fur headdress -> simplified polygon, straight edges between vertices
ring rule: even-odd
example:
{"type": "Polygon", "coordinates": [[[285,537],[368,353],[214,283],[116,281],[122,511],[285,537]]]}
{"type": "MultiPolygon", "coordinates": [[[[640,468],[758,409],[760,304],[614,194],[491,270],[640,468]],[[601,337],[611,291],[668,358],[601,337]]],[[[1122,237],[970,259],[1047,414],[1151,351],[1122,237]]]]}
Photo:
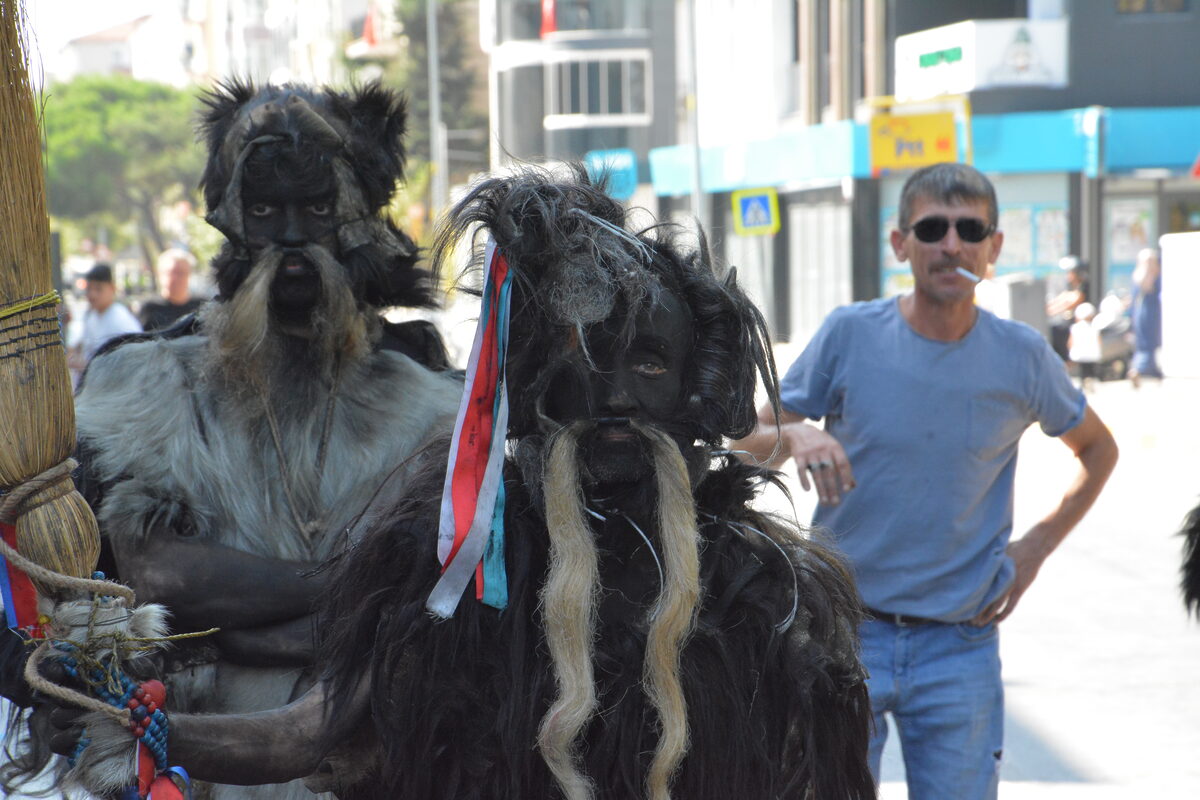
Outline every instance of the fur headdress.
{"type": "Polygon", "coordinates": [[[217,260],[217,282],[222,298],[230,297],[247,275],[242,194],[247,184],[286,177],[290,180],[322,180],[332,173],[335,191],[334,210],[341,259],[364,262],[356,265],[375,275],[353,275],[368,305],[426,305],[431,301],[427,275],[414,269],[417,258],[416,244],[380,214],[403,176],[405,156],[402,141],[406,126],[406,103],[402,96],[374,82],[345,93],[290,84],[257,88],[249,82],[232,80],[201,96],[205,107],[200,116],[199,131],[210,154],[201,182],[208,210],[207,221],[228,237],[231,247],[217,260]]]}
{"type": "Polygon", "coordinates": [[[584,328],[622,312],[626,335],[632,336],[635,316],[664,290],[677,293],[693,315],[695,343],[685,387],[687,421],[695,438],[715,445],[725,436],[738,438],[752,430],[756,420],[755,389],[759,373],[775,397],[776,377],[763,316],[737,285],[734,269],[718,274],[702,237],[699,249],[689,252],[678,246],[679,228],[663,223],[632,232],[627,210],[590,179],[582,166],[572,165],[570,179],[555,178],[549,171],[534,167],[480,183],[454,208],[434,244],[434,261],[440,261],[456,241],[479,226],[491,234],[514,274],[511,344],[508,359],[508,382],[514,393],[509,429],[510,439],[547,429],[540,423],[542,398],[561,363],[548,359],[544,343],[556,341],[585,341],[584,328]]]}

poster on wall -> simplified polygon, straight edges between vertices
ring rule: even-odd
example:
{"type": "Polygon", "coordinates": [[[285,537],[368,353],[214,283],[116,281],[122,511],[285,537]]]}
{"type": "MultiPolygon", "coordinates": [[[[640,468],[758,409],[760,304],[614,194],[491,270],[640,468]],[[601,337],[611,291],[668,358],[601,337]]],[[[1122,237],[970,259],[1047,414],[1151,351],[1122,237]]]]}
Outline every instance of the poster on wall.
{"type": "Polygon", "coordinates": [[[1126,295],[1130,292],[1132,272],[1135,266],[1138,250],[1152,246],[1157,237],[1156,200],[1152,197],[1109,199],[1106,204],[1107,258],[1107,271],[1105,286],[1111,291],[1126,295]]]}
{"type": "Polygon", "coordinates": [[[1056,264],[1063,257],[1069,254],[1070,245],[1068,216],[1065,208],[1046,207],[1038,209],[1035,213],[1034,225],[1037,232],[1037,243],[1036,262],[1041,265],[1049,265],[1056,264]]]}
{"type": "Polygon", "coordinates": [[[894,208],[881,209],[880,238],[881,296],[888,297],[905,293],[912,288],[912,278],[908,263],[899,262],[890,244],[890,233],[898,227],[898,209],[894,208]]]}
{"type": "Polygon", "coordinates": [[[1034,244],[1033,215],[1032,209],[1026,205],[1015,207],[1002,207],[999,214],[999,229],[1004,235],[1003,245],[996,266],[996,273],[1000,274],[1029,269],[1034,263],[1034,244]]]}

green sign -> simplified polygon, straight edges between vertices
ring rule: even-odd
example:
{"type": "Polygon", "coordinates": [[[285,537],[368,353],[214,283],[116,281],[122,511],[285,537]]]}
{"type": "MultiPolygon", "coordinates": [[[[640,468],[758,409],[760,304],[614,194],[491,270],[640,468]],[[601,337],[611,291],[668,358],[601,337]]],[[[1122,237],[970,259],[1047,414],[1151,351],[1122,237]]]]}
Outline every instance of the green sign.
{"type": "Polygon", "coordinates": [[[920,68],[927,68],[935,66],[941,63],[945,63],[950,64],[961,60],[963,55],[961,46],[957,47],[951,48],[926,53],[919,56],[919,64],[920,68]]]}

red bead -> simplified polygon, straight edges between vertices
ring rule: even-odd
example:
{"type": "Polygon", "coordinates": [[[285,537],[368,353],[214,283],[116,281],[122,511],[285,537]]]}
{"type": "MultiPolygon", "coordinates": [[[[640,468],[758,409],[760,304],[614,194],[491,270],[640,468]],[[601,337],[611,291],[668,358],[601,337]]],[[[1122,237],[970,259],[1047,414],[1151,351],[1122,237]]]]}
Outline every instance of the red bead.
{"type": "Polygon", "coordinates": [[[146,690],[143,685],[135,689],[133,696],[139,699],[143,698],[146,694],[146,690]]]}
{"type": "Polygon", "coordinates": [[[152,714],[156,711],[158,707],[156,703],[152,699],[147,706],[147,710],[148,714],[152,714]]]}
{"type": "Polygon", "coordinates": [[[159,707],[164,707],[166,699],[166,688],[161,681],[155,680],[149,680],[140,685],[145,691],[149,699],[153,700],[159,707]]]}
{"type": "Polygon", "coordinates": [[[127,703],[127,707],[132,710],[140,706],[141,704],[137,698],[131,697],[127,703]]]}

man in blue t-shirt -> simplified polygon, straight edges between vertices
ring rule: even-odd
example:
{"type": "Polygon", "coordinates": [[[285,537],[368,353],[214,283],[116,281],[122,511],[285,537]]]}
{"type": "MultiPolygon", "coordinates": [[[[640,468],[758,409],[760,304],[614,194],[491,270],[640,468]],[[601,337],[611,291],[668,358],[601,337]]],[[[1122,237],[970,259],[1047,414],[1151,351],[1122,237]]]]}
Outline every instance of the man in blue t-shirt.
{"type": "Polygon", "coordinates": [[[1064,365],[1038,333],[1023,324],[998,318],[973,304],[975,283],[999,254],[1003,240],[994,189],[983,174],[963,164],[939,164],[914,172],[901,191],[900,228],[890,234],[896,258],[911,265],[915,291],[901,297],[854,304],[833,312],[782,381],[780,418],[769,406],[760,411],[758,429],[735,446],[774,466],[794,457],[803,489],[815,486],[820,500],[813,523],[830,531],[851,561],[869,617],[860,628],[876,727],[870,754],[876,780],[890,713],[901,736],[910,798],[995,798],[1002,745],[1003,700],[996,624],[1010,615],[1044,561],[1093,504],[1115,464],[1118,450],[1110,433],[1068,378],[1064,365]],[[1060,437],[1078,459],[1080,469],[1057,507],[1019,538],[1011,540],[1014,468],[1020,436],[1035,421],[1047,435],[1060,437]],[[824,419],[823,430],[805,421],[824,419]]]}

